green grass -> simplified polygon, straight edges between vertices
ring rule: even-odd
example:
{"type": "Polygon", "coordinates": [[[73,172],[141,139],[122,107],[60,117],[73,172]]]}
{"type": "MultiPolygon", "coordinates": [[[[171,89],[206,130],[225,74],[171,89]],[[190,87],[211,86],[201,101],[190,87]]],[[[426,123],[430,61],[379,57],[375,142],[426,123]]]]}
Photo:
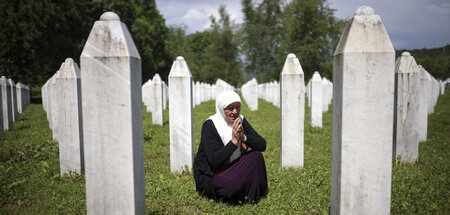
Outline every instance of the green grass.
{"type": "MultiPolygon", "coordinates": [[[[279,135],[280,117],[279,108],[259,99],[259,109],[251,112],[245,103],[241,112],[253,126],[267,141],[267,149],[264,153],[268,175],[269,191],[268,196],[255,205],[232,206],[210,200],[197,194],[192,173],[187,172],[177,175],[170,173],[168,110],[165,111],[165,126],[151,125],[151,114],[144,111],[144,136],[146,207],[146,214],[320,214],[328,214],[330,203],[331,148],[331,110],[324,114],[323,128],[312,128],[309,124],[309,108],[306,109],[305,124],[305,167],[301,169],[281,169],[279,154],[280,140],[279,135]]],[[[31,104],[14,124],[14,130],[6,132],[0,143],[0,214],[86,214],[84,176],[59,177],[58,143],[51,139],[51,133],[41,104],[31,104]]],[[[447,214],[450,210],[449,176],[450,142],[450,94],[448,90],[445,95],[440,97],[434,113],[429,116],[428,141],[420,143],[418,163],[394,165],[393,169],[391,214],[447,214]]],[[[194,151],[196,152],[199,144],[201,127],[205,119],[214,113],[214,101],[208,101],[194,108],[194,151]]],[[[40,95],[33,95],[34,99],[40,95]]]]}

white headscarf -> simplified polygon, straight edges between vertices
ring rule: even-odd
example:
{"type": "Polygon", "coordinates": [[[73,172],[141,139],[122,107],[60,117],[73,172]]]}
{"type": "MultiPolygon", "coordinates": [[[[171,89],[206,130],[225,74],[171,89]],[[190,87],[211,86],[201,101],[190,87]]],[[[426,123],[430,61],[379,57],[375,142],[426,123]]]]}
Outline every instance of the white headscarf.
{"type": "MultiPolygon", "coordinates": [[[[223,143],[225,146],[232,138],[232,124],[229,124],[225,117],[224,109],[229,105],[235,102],[238,102],[242,104],[240,97],[236,92],[232,91],[225,91],[221,93],[216,97],[216,114],[209,117],[213,122],[215,126],[217,131],[220,136],[223,143]]],[[[241,142],[240,140],[237,145],[238,148],[234,151],[230,157],[230,163],[241,156],[240,150],[241,142]]],[[[242,123],[244,118],[241,114],[239,117],[242,123]]]]}

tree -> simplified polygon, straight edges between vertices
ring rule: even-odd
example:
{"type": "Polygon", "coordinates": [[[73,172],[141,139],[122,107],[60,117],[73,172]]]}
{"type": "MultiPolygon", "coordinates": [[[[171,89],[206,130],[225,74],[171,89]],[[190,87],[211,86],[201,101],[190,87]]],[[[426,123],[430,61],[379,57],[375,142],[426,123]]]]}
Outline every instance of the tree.
{"type": "Polygon", "coordinates": [[[230,17],[227,12],[225,6],[221,5],[219,9],[220,20],[219,18],[218,22],[214,16],[210,17],[212,23],[210,29],[210,40],[211,42],[205,50],[205,65],[201,68],[200,79],[209,83],[215,83],[218,77],[232,85],[236,86],[242,83],[242,72],[240,68],[240,63],[238,46],[238,42],[235,31],[230,21],[230,17]]]}
{"type": "Polygon", "coordinates": [[[280,38],[282,22],[282,0],[264,0],[255,8],[253,7],[254,3],[250,0],[242,0],[243,11],[244,15],[244,22],[242,26],[242,51],[246,59],[245,66],[246,71],[256,76],[261,81],[267,82],[268,81],[277,80],[281,69],[281,65],[277,63],[276,59],[281,37],[280,38]]]}
{"type": "Polygon", "coordinates": [[[40,1],[36,0],[5,0],[0,3],[0,11],[2,11],[2,22],[0,22],[0,74],[7,76],[15,81],[30,85],[41,85],[57,71],[63,61],[69,57],[77,61],[81,53],[81,50],[88,35],[91,26],[94,20],[92,14],[96,12],[99,8],[89,0],[76,0],[58,1],[44,0],[40,1]]]}
{"type": "MultiPolygon", "coordinates": [[[[325,63],[332,61],[332,54],[340,37],[340,32],[344,25],[344,21],[336,19],[333,15],[335,10],[329,8],[326,0],[312,0],[308,1],[294,0],[286,6],[283,19],[284,26],[283,30],[284,34],[282,38],[278,59],[279,64],[283,63],[288,53],[294,53],[299,59],[305,74],[305,80],[307,80],[312,76],[313,72],[320,69],[329,69],[329,66],[320,66],[325,63]]],[[[331,71],[319,71],[331,80],[331,71]]]]}
{"type": "Polygon", "coordinates": [[[164,19],[157,9],[154,0],[134,0],[130,1],[122,0],[97,0],[97,2],[103,5],[104,12],[110,10],[116,12],[121,17],[121,21],[125,23],[128,27],[141,57],[142,69],[142,78],[143,82],[154,76],[154,74],[159,73],[162,79],[167,81],[167,79],[171,64],[173,60],[169,54],[167,38],[169,34],[169,30],[165,24],[165,20],[164,19]]]}

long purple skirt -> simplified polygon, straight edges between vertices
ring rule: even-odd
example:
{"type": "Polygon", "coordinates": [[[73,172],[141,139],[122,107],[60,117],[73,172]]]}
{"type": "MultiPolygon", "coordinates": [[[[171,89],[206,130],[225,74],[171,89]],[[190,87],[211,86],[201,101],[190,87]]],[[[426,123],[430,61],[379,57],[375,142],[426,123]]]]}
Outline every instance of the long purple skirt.
{"type": "Polygon", "coordinates": [[[264,159],[262,153],[258,151],[250,151],[243,155],[237,160],[221,171],[215,174],[213,178],[213,184],[217,196],[226,202],[233,203],[245,202],[246,203],[255,203],[259,202],[260,198],[267,194],[268,187],[266,169],[264,159]]]}

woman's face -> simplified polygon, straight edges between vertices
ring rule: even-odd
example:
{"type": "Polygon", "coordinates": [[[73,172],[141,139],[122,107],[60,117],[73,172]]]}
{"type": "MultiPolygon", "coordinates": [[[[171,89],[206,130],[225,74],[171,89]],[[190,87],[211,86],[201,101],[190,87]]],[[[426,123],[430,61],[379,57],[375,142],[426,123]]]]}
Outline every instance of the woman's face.
{"type": "Polygon", "coordinates": [[[240,113],[241,104],[239,102],[236,102],[232,103],[224,108],[224,112],[226,120],[231,124],[233,124],[235,120],[239,117],[240,113]]]}

